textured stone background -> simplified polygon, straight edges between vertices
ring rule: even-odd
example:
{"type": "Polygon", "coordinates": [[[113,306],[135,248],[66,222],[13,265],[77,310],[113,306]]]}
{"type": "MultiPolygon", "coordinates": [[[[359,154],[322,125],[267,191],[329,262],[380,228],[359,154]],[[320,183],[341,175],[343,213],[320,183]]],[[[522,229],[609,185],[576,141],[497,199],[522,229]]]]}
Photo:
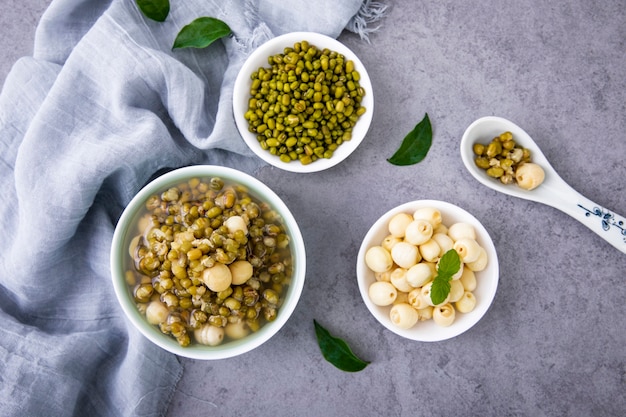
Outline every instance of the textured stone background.
{"type": "MultiPolygon", "coordinates": [[[[603,206],[626,216],[626,11],[623,0],[553,2],[534,0],[511,2],[481,1],[423,1],[397,0],[369,44],[346,32],[339,38],[359,55],[372,78],[376,100],[372,128],[360,148],[342,164],[322,173],[298,175],[267,167],[260,170],[259,177],[286,200],[300,224],[308,248],[308,275],[302,299],[291,319],[276,337],[254,351],[236,358],[213,362],[183,360],[186,371],[166,416],[198,415],[351,416],[376,415],[401,416],[471,415],[494,416],[617,416],[626,414],[626,257],[572,218],[552,208],[502,195],[485,188],[466,174],[457,149],[461,135],[470,122],[487,114],[510,118],[535,138],[558,173],[578,191],[603,206]],[[488,313],[473,329],[454,339],[437,343],[410,342],[382,328],[368,312],[359,295],[354,269],[359,245],[370,225],[388,209],[413,199],[438,199],[457,204],[474,214],[490,232],[499,254],[501,275],[498,293],[488,313]],[[349,342],[357,354],[373,363],[363,372],[352,374],[341,372],[324,361],[317,346],[312,322],[314,318],[349,342]],[[400,168],[385,162],[426,111],[432,120],[434,135],[431,151],[421,164],[400,168]]],[[[43,0],[5,1],[0,20],[0,76],[3,80],[16,58],[31,53],[35,27],[48,2],[43,0]]]]}

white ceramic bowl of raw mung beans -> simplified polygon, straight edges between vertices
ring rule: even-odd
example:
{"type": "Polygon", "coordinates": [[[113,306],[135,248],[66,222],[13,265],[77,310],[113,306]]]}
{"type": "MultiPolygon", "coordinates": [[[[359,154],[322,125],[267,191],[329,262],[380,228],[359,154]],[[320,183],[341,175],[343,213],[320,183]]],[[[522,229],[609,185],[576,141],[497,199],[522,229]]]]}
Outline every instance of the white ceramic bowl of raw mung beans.
{"type": "Polygon", "coordinates": [[[374,111],[374,99],[371,81],[363,64],[354,52],[337,40],[322,34],[310,32],[292,32],[274,38],[264,43],[251,53],[241,68],[235,81],[233,93],[233,106],[234,116],[239,132],[250,149],[260,158],[269,164],[287,171],[302,173],[316,172],[330,168],[345,160],[360,145],[369,129],[374,111]]]}
{"type": "Polygon", "coordinates": [[[145,337],[162,348],[183,357],[208,360],[228,358],[248,352],[266,342],[278,332],[291,316],[300,298],[304,284],[306,265],[305,247],[297,222],[284,202],[265,184],[241,171],[219,166],[191,166],[174,170],[158,177],[141,189],[125,208],[115,228],[110,257],[113,286],[120,305],[127,318],[145,337]]]}
{"type": "Polygon", "coordinates": [[[472,214],[457,206],[447,202],[435,200],[418,200],[405,203],[390,210],[381,216],[368,231],[363,240],[358,254],[356,270],[359,289],[364,302],[371,313],[384,327],[403,337],[417,341],[430,342],[446,340],[464,333],[476,324],[487,312],[495,296],[499,278],[499,268],[496,250],[487,230],[472,214]],[[434,279],[438,272],[438,260],[450,249],[458,253],[461,266],[450,281],[450,292],[442,303],[433,306],[430,290],[434,279]]]}

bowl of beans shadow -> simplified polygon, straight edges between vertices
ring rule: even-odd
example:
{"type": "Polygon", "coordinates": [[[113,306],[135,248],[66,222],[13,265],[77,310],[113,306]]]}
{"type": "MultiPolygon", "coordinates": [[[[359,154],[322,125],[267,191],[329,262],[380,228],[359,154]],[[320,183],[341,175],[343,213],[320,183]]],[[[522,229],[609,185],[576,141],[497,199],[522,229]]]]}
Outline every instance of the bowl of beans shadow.
{"type": "Polygon", "coordinates": [[[374,99],[371,81],[363,64],[354,52],[337,40],[321,34],[309,32],[292,32],[271,39],[254,50],[243,64],[235,81],[233,93],[233,108],[235,121],[242,138],[254,154],[269,164],[287,171],[303,173],[317,172],[333,167],[346,159],[361,143],[369,130],[374,110],[374,99]]]}
{"type": "Polygon", "coordinates": [[[120,306],[128,320],[145,337],[165,350],[184,357],[206,360],[223,359],[243,354],[263,344],[279,332],[295,309],[303,289],[306,267],[306,257],[303,239],[296,220],[280,197],[260,181],[241,171],[219,166],[200,165],[176,169],[157,177],[138,192],[123,211],[114,231],[110,260],[113,287],[120,306]]]}
{"type": "Polygon", "coordinates": [[[417,200],[402,204],[387,211],[373,224],[364,237],[358,253],[356,269],[359,291],[367,308],[377,321],[390,331],[405,338],[423,342],[438,342],[458,336],[475,326],[487,313],[495,296],[499,279],[499,266],[496,250],[488,231],[477,218],[459,206],[440,200],[417,200]],[[442,304],[433,305],[430,290],[433,282],[438,273],[438,262],[445,253],[451,249],[459,253],[461,267],[450,281],[450,293],[442,304]],[[469,253],[468,247],[474,248],[470,252],[480,251],[480,255],[464,258],[460,256],[469,253]]]}

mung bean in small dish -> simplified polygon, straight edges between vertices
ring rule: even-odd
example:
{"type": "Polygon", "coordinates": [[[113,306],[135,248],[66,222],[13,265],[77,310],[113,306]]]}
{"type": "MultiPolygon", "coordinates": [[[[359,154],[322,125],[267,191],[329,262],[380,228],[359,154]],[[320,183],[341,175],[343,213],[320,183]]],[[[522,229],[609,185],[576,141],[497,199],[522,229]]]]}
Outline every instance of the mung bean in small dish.
{"type": "Polygon", "coordinates": [[[337,40],[321,34],[308,32],[295,32],[273,38],[255,50],[242,66],[235,83],[233,95],[233,109],[237,126],[245,142],[256,155],[270,164],[285,170],[295,172],[311,172],[320,171],[336,165],[348,157],[363,140],[369,128],[373,113],[373,94],[370,79],[361,61],[351,50],[337,40]]]}
{"type": "Polygon", "coordinates": [[[294,218],[279,197],[263,184],[244,173],[229,168],[213,166],[193,166],[172,171],[151,182],[139,192],[124,211],[115,230],[111,254],[111,267],[115,292],[124,311],[134,325],[150,340],[165,349],[182,356],[200,359],[217,359],[238,355],[256,347],[268,340],[284,325],[296,306],[303,287],[306,259],[302,237],[294,218]]]}

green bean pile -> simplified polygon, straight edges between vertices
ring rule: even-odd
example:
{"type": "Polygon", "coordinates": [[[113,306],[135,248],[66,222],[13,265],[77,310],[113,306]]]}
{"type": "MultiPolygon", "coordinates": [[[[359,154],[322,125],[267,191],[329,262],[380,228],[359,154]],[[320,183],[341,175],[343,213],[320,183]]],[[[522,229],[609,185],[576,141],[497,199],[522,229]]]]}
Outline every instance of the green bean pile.
{"type": "MultiPolygon", "coordinates": [[[[145,205],[146,211],[139,221],[139,233],[129,244],[131,261],[126,273],[127,282],[132,290],[137,307],[147,318],[150,323],[158,326],[162,332],[175,338],[182,347],[194,342],[213,345],[221,343],[225,328],[233,326],[232,338],[236,338],[257,330],[264,324],[275,319],[291,278],[292,260],[289,239],[280,215],[267,203],[257,200],[242,185],[226,184],[222,179],[214,177],[207,180],[195,179],[182,183],[148,199],[145,205]],[[228,281],[214,284],[208,271],[228,269],[228,281]],[[217,342],[202,340],[207,329],[221,335],[217,342]],[[237,265],[247,267],[248,275],[238,273],[237,265]]],[[[226,339],[230,336],[227,328],[226,339]]]]}
{"type": "Polygon", "coordinates": [[[342,54],[326,49],[321,50],[304,40],[286,48],[284,52],[268,57],[269,68],[261,67],[250,76],[252,80],[248,109],[244,115],[249,125],[249,131],[255,133],[262,149],[280,157],[282,162],[300,161],[304,166],[322,158],[331,158],[335,150],[344,142],[352,139],[352,131],[360,116],[367,111],[361,104],[365,91],[359,82],[360,74],[355,68],[353,61],[345,59],[342,54]]]}
{"type": "Polygon", "coordinates": [[[517,167],[524,163],[530,162],[531,158],[531,154],[529,150],[518,145],[515,141],[511,132],[506,131],[493,138],[488,144],[476,143],[473,146],[473,151],[476,156],[475,163],[478,167],[485,170],[490,177],[499,179],[504,184],[510,184],[515,182],[515,174],[517,167]]]}

